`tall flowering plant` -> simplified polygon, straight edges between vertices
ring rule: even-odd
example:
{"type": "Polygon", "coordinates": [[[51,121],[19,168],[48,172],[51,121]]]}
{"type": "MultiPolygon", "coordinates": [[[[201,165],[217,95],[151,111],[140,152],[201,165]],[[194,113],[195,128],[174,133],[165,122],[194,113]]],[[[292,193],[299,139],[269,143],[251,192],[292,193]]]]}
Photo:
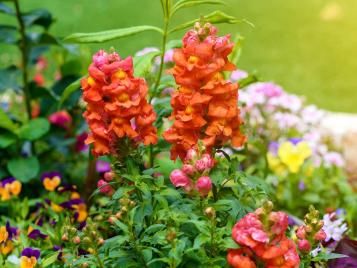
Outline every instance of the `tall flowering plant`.
{"type": "Polygon", "coordinates": [[[237,104],[238,98],[238,84],[229,81],[224,79],[223,71],[233,71],[236,67],[228,60],[228,56],[232,50],[234,45],[230,40],[229,34],[221,37],[217,36],[217,29],[209,23],[201,24],[197,22],[193,30],[187,32],[184,37],[182,48],[178,49],[174,51],[173,60],[175,65],[171,71],[179,88],[172,95],[171,103],[173,110],[171,117],[174,121],[173,126],[164,133],[164,138],[173,145],[171,149],[171,158],[176,159],[177,156],[184,159],[188,150],[196,146],[199,140],[202,140],[208,152],[214,148],[221,147],[231,140],[233,147],[239,147],[243,145],[244,137],[240,131],[241,122],[239,111],[237,104]]]}

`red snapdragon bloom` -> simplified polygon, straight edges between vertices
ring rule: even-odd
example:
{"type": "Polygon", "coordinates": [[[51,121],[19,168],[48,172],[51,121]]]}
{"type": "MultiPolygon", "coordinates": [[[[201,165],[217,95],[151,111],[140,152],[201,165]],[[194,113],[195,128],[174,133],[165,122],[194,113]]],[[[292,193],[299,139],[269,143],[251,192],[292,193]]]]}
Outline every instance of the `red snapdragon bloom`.
{"type": "MultiPolygon", "coordinates": [[[[300,260],[294,242],[285,235],[285,233],[288,227],[288,217],[285,213],[272,211],[272,206],[271,202],[266,202],[262,208],[258,208],[255,212],[249,213],[237,222],[232,231],[232,238],[241,246],[249,248],[251,251],[254,258],[265,264],[264,267],[275,268],[281,267],[288,268],[295,268],[299,267],[300,260]]],[[[242,267],[240,266],[234,266],[230,261],[229,263],[234,267],[242,267]]]]}
{"type": "Polygon", "coordinates": [[[173,109],[171,117],[174,121],[173,126],[164,133],[164,138],[173,145],[171,149],[171,158],[176,159],[178,155],[183,161],[187,151],[198,143],[198,140],[202,140],[209,152],[214,147],[219,147],[231,141],[233,146],[239,147],[244,143],[245,138],[240,131],[241,121],[237,104],[238,100],[238,85],[224,79],[223,72],[235,70],[235,66],[229,62],[228,57],[233,48],[229,35],[221,37],[216,35],[216,28],[207,23],[202,27],[198,22],[194,29],[187,32],[183,38],[183,47],[179,49],[175,50],[173,58],[175,65],[171,71],[178,85],[178,90],[172,94],[171,105],[173,109]]]}
{"type": "Polygon", "coordinates": [[[93,153],[98,156],[113,153],[117,153],[117,144],[120,139],[127,137],[138,143],[143,142],[145,145],[157,143],[157,131],[153,124],[156,118],[153,108],[146,100],[148,88],[144,79],[133,77],[133,62],[131,57],[122,60],[116,52],[110,53],[101,50],[93,56],[93,61],[89,68],[89,76],[81,81],[83,92],[83,98],[87,103],[87,107],[84,116],[88,123],[91,132],[86,141],[87,144],[94,143],[93,153]]]}
{"type": "Polygon", "coordinates": [[[228,264],[230,265],[234,268],[256,268],[256,266],[254,262],[251,258],[254,254],[247,248],[241,248],[239,249],[232,249],[228,250],[227,259],[228,264]]]}

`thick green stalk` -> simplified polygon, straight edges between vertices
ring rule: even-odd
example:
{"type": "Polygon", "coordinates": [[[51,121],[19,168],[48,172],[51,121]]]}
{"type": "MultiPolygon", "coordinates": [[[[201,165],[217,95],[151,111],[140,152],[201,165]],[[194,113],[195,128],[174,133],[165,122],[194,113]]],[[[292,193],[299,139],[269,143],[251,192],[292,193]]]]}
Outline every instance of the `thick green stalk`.
{"type": "Polygon", "coordinates": [[[20,48],[22,60],[22,65],[23,69],[22,73],[23,89],[28,119],[31,119],[31,96],[29,88],[28,77],[28,70],[27,68],[29,55],[28,57],[28,49],[26,35],[24,22],[21,13],[19,5],[19,0],[14,0],[15,7],[17,20],[19,25],[19,30],[21,38],[20,43],[20,48]]]}

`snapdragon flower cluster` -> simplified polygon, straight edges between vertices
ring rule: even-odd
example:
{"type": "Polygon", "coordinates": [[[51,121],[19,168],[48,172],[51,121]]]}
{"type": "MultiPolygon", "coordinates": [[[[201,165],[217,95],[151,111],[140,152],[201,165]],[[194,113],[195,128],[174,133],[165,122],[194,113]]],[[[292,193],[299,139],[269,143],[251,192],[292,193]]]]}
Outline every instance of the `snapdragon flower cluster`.
{"type": "Polygon", "coordinates": [[[224,79],[223,72],[235,70],[235,66],[228,60],[228,56],[231,52],[233,48],[233,44],[230,40],[230,36],[228,35],[221,37],[216,36],[217,29],[208,23],[203,25],[197,22],[193,30],[188,31],[183,38],[183,47],[174,51],[173,59],[175,63],[174,67],[171,71],[179,88],[172,94],[171,105],[173,109],[171,117],[174,121],[172,127],[167,130],[163,135],[166,140],[173,145],[171,149],[171,158],[176,159],[178,155],[183,161],[186,155],[188,150],[193,148],[201,139],[209,152],[214,147],[219,147],[231,141],[233,147],[240,147],[244,143],[245,139],[240,130],[242,122],[237,104],[238,98],[238,84],[224,79]]]}
{"type": "Polygon", "coordinates": [[[132,56],[122,60],[116,52],[110,53],[101,50],[93,56],[93,62],[89,67],[89,76],[81,81],[83,92],[83,99],[87,102],[87,106],[84,116],[88,124],[91,131],[86,141],[87,144],[94,144],[93,153],[96,155],[117,154],[118,147],[118,143],[122,138],[127,137],[134,141],[137,144],[142,142],[146,145],[157,143],[157,131],[153,124],[156,118],[153,108],[146,100],[148,88],[144,79],[133,77],[133,63],[132,56]]]}
{"type": "Polygon", "coordinates": [[[231,249],[228,251],[227,260],[230,265],[235,268],[257,267],[256,263],[260,262],[264,263],[266,268],[272,268],[279,267],[292,268],[299,267],[300,259],[293,241],[285,235],[288,225],[288,215],[280,211],[276,212],[272,211],[273,206],[270,201],[266,201],[261,208],[258,208],[255,212],[247,214],[234,225],[232,232],[232,237],[235,242],[240,245],[241,249],[231,249]]]}
{"type": "Polygon", "coordinates": [[[314,207],[310,206],[309,211],[304,217],[304,221],[305,225],[300,225],[296,231],[296,235],[298,240],[297,244],[299,249],[301,253],[305,254],[309,254],[311,250],[315,248],[318,244],[326,239],[326,234],[323,229],[324,221],[319,219],[319,212],[314,207]]]}
{"type": "Polygon", "coordinates": [[[212,179],[208,176],[210,171],[214,166],[215,162],[211,155],[206,153],[202,153],[202,150],[189,149],[187,153],[182,168],[173,170],[170,175],[170,179],[172,183],[175,187],[182,187],[188,193],[192,194],[196,192],[203,196],[207,196],[210,191],[212,187],[212,179]]]}

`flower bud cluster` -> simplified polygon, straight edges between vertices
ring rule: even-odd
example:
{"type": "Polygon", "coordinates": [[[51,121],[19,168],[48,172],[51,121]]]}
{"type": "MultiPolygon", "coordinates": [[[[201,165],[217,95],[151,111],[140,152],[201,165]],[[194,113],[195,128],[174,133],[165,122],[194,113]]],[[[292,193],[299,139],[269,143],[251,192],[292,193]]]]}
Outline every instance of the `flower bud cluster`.
{"type": "Polygon", "coordinates": [[[170,179],[172,183],[176,187],[182,187],[185,191],[189,193],[193,193],[197,192],[202,196],[207,196],[210,191],[212,187],[212,181],[208,174],[215,164],[214,160],[210,154],[203,153],[194,149],[187,150],[187,153],[182,168],[173,170],[170,175],[170,179]]]}
{"type": "Polygon", "coordinates": [[[320,220],[319,210],[318,212],[312,205],[309,209],[309,213],[305,215],[304,220],[305,225],[300,225],[296,231],[296,235],[298,240],[297,242],[299,250],[306,255],[308,253],[320,243],[326,239],[326,234],[323,229],[324,224],[323,220],[320,220]]]}

